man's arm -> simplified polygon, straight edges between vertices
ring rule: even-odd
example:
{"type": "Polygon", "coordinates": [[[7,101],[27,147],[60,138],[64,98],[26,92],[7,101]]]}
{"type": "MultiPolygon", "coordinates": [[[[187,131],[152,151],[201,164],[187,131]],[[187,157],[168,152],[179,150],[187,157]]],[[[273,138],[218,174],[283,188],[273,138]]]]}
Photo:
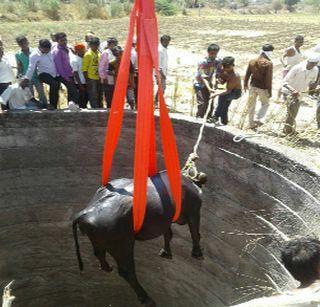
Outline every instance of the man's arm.
{"type": "Polygon", "coordinates": [[[244,89],[245,91],[249,88],[248,87],[249,80],[252,74],[251,68],[250,66],[250,62],[247,68],[244,80],[244,89]]]}
{"type": "Polygon", "coordinates": [[[282,56],[280,60],[283,66],[286,67],[285,61],[284,63],[286,57],[291,57],[295,55],[295,52],[293,48],[290,48],[286,49],[286,50],[282,56]]]}
{"type": "Polygon", "coordinates": [[[99,69],[99,76],[103,83],[106,84],[107,84],[108,79],[107,70],[108,72],[109,61],[108,54],[107,52],[103,52],[101,56],[98,71],[99,69]]]}
{"type": "Polygon", "coordinates": [[[297,96],[299,95],[299,92],[288,84],[291,82],[292,79],[293,81],[296,75],[296,71],[298,67],[293,67],[285,77],[283,81],[283,87],[287,89],[291,92],[292,95],[297,96]]]}
{"type": "Polygon", "coordinates": [[[7,103],[11,97],[13,89],[12,91],[12,89],[10,85],[2,94],[0,97],[0,104],[7,105],[7,103]]]}
{"type": "Polygon", "coordinates": [[[166,79],[166,77],[164,73],[163,74],[164,61],[164,57],[163,50],[160,49],[159,52],[159,71],[162,78],[166,79]]]}
{"type": "Polygon", "coordinates": [[[22,75],[23,67],[23,66],[21,62],[18,58],[17,53],[15,56],[17,67],[17,77],[20,77],[22,75]]]}
{"type": "Polygon", "coordinates": [[[32,54],[30,57],[28,69],[24,78],[28,80],[31,80],[37,65],[40,57],[39,56],[38,54],[32,54]]]}
{"type": "Polygon", "coordinates": [[[73,71],[73,75],[74,79],[79,86],[81,87],[82,85],[79,74],[78,70],[79,70],[78,64],[76,60],[75,58],[73,61],[72,59],[70,63],[73,71]]]}
{"type": "Polygon", "coordinates": [[[273,65],[271,62],[267,69],[266,76],[266,84],[269,96],[270,99],[272,96],[272,87],[273,71],[273,65]]]}
{"type": "Polygon", "coordinates": [[[90,56],[89,54],[85,54],[83,58],[83,62],[82,69],[84,76],[86,80],[87,86],[89,82],[88,81],[88,71],[90,60],[90,56]]]}
{"type": "Polygon", "coordinates": [[[66,76],[64,72],[64,66],[63,51],[59,50],[60,49],[55,49],[53,52],[53,57],[57,73],[60,76],[65,80],[68,81],[70,81],[70,76],[66,76]]]}

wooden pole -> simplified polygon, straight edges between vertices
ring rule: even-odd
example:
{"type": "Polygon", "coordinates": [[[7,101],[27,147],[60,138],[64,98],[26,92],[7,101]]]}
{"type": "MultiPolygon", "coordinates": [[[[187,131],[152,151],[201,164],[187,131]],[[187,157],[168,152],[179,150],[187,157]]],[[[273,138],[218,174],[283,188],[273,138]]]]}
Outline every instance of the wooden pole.
{"type": "Polygon", "coordinates": [[[14,282],[14,280],[13,280],[4,288],[3,295],[2,307],[10,307],[12,306],[12,302],[13,302],[15,298],[16,297],[11,295],[11,286],[14,282]]]}

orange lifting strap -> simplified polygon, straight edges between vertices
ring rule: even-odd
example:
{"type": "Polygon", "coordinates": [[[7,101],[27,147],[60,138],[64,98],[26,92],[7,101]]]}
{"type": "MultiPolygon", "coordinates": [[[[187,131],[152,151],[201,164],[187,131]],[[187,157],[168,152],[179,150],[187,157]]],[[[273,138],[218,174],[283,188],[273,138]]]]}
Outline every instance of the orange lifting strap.
{"type": "Polygon", "coordinates": [[[157,173],[154,107],[153,74],[155,71],[159,89],[160,127],[160,131],[165,164],[167,171],[171,190],[175,204],[176,209],[173,221],[178,220],[181,210],[181,175],[177,147],[173,129],[165,102],[161,86],[158,59],[158,35],[157,20],[155,15],[154,0],[136,0],[131,12],[130,19],[129,31],[118,74],[113,100],[106,131],[103,159],[102,182],[104,186],[108,183],[112,166],[113,157],[115,153],[119,138],[122,125],[124,107],[129,75],[130,58],[133,39],[135,32],[137,37],[138,53],[138,70],[139,74],[138,91],[138,106],[136,122],[135,152],[134,161],[134,179],[133,212],[134,232],[139,232],[143,224],[146,210],[147,194],[147,184],[148,176],[153,176],[157,173]]]}

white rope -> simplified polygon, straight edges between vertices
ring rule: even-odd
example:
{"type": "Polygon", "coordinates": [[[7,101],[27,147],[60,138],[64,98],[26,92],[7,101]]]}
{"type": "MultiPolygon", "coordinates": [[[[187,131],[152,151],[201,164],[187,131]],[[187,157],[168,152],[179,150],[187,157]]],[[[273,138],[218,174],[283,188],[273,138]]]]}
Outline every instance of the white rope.
{"type": "Polygon", "coordinates": [[[205,125],[207,122],[208,117],[211,109],[211,107],[214,101],[214,97],[212,97],[210,96],[209,104],[208,105],[205,115],[203,119],[203,122],[200,128],[200,130],[198,138],[193,150],[193,153],[196,155],[198,155],[197,152],[199,146],[202,139],[205,125]]]}

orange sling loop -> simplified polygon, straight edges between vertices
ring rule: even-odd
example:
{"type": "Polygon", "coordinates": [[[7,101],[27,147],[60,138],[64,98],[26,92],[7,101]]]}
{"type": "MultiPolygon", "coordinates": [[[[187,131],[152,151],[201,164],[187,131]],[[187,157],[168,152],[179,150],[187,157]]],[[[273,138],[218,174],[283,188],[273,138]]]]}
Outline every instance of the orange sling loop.
{"type": "Polygon", "coordinates": [[[128,83],[131,48],[135,25],[137,24],[138,62],[139,81],[138,92],[138,107],[136,123],[135,153],[134,164],[134,186],[133,209],[133,220],[134,230],[137,234],[143,225],[146,210],[147,198],[147,183],[148,177],[157,174],[156,155],[155,126],[154,114],[153,75],[153,68],[155,68],[159,87],[160,121],[160,130],[165,163],[169,179],[170,187],[176,208],[174,217],[174,221],[178,220],[181,210],[181,177],[178,153],[173,129],[163,95],[158,68],[158,34],[156,17],[154,11],[154,0],[136,0],[130,16],[130,22],[129,33],[121,62],[107,128],[103,160],[102,184],[106,185],[109,179],[112,164],[112,160],[116,149],[122,124],[124,101],[128,83]]]}

